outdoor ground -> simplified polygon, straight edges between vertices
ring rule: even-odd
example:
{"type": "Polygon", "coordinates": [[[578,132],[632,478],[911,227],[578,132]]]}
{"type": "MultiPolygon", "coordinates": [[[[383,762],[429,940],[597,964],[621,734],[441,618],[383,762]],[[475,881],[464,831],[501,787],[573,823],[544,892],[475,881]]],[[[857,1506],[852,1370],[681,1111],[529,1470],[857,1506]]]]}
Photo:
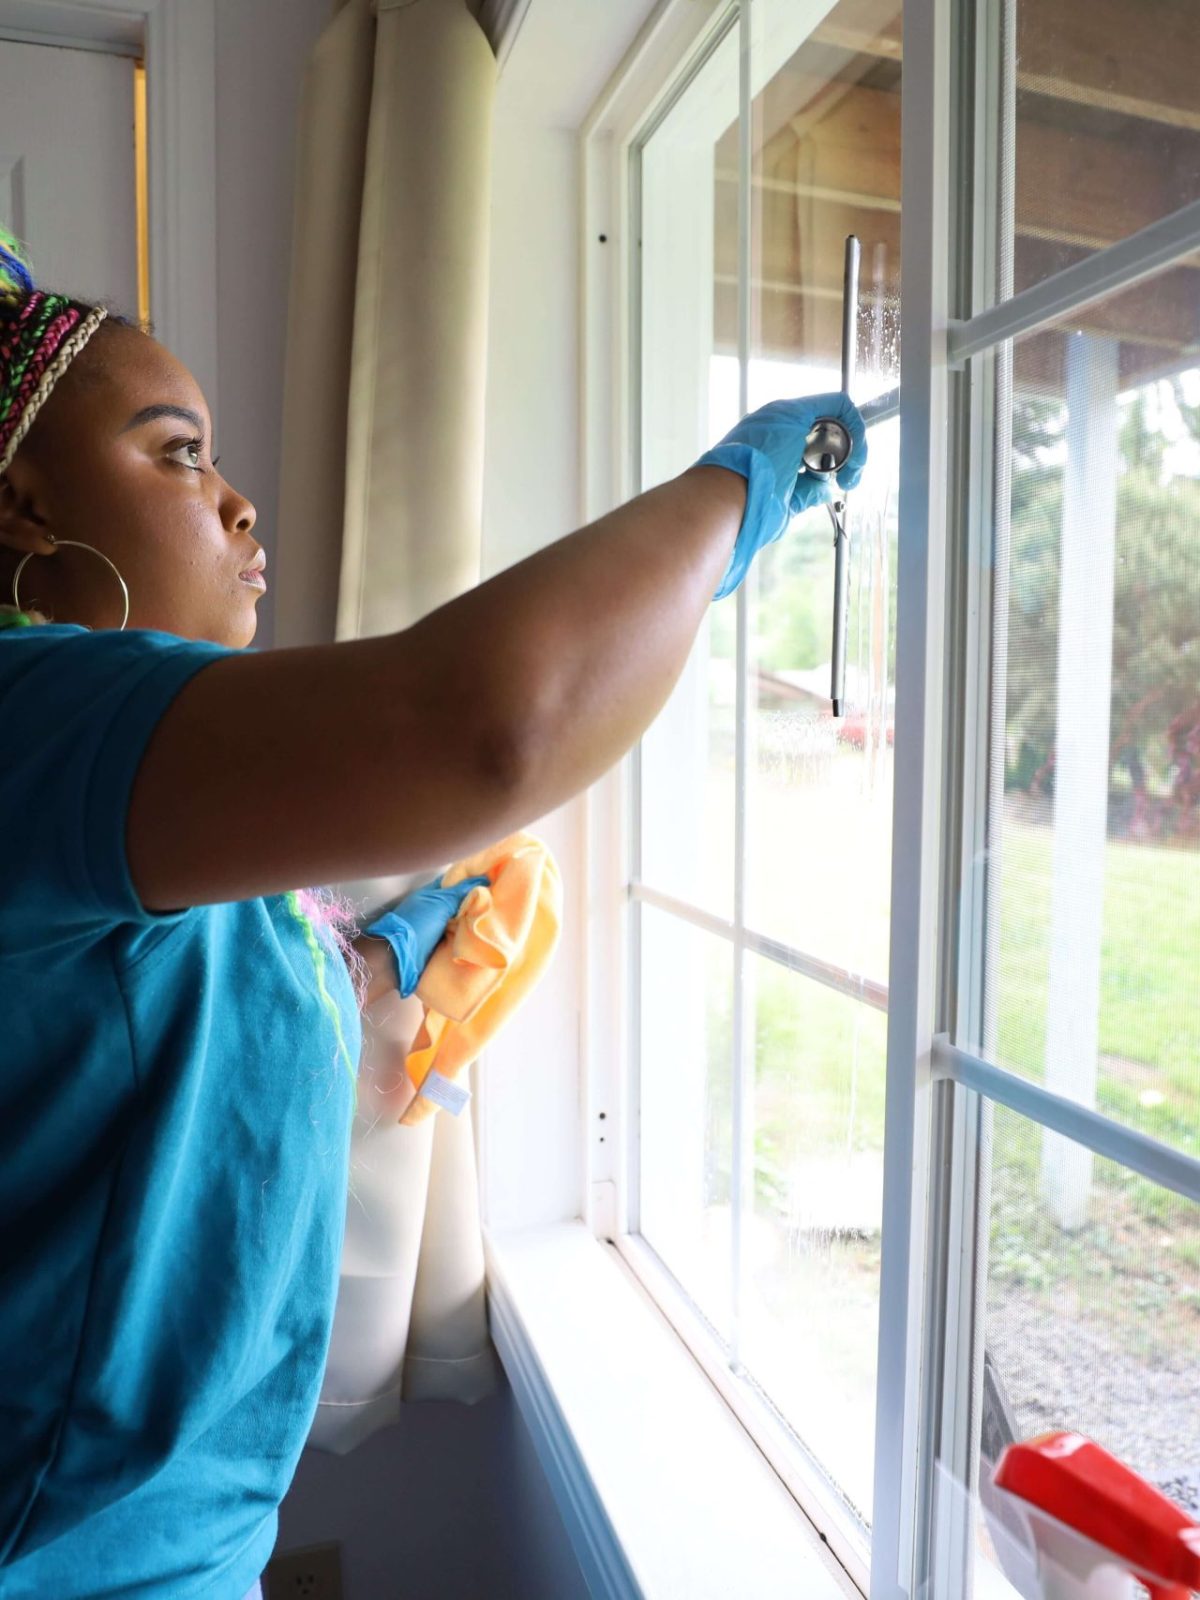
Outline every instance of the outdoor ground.
{"type": "MultiPolygon", "coordinates": [[[[996,1115],[988,1336],[1023,1428],[1073,1427],[1095,1438],[1166,1487],[1194,1497],[1200,1464],[1200,1208],[1104,1161],[1095,1162],[1090,1218],[1076,1234],[1056,1228],[1040,1201],[1042,1136],[1007,1111],[996,1115]]],[[[1106,849],[1098,1097],[1100,1109],[1192,1154],[1200,1153],[1200,854],[1193,850],[1110,841],[1106,849]]],[[[1052,831],[1011,817],[1005,824],[997,1055],[1005,1063],[1040,1079],[1048,980],[1052,831]]]]}

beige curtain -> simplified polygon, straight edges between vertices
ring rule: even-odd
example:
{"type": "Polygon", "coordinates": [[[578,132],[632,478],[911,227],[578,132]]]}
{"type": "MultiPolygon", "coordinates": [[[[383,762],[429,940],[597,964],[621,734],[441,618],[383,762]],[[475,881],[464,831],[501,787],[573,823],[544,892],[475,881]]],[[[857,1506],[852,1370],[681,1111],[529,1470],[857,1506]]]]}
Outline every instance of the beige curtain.
{"type": "MultiPolygon", "coordinates": [[[[482,490],[491,118],[496,72],[494,55],[466,0],[343,0],[309,63],[300,137],[286,373],[276,620],[281,647],[399,631],[479,580],[482,490]]],[[[374,1121],[368,1093],[355,1125],[346,1242],[332,1349],[311,1444],[344,1451],[398,1415],[401,1398],[481,1398],[494,1384],[494,1358],[487,1338],[473,1123],[469,1107],[456,1119],[443,1112],[412,1129],[374,1121]]],[[[400,878],[338,885],[366,911],[392,900],[408,883],[400,878]]]]}
{"type": "MultiPolygon", "coordinates": [[[[377,1120],[381,1102],[368,1041],[359,1082],[360,1103],[353,1136],[347,1221],[335,1322],[322,1393],[308,1443],[342,1454],[399,1417],[402,1401],[451,1398],[470,1403],[491,1393],[495,1385],[495,1359],[487,1338],[474,1144],[469,1109],[456,1118],[441,1112],[414,1127],[401,1127],[392,1119],[377,1120]]],[[[396,1012],[410,1012],[409,1031],[420,1016],[420,1002],[393,1000],[396,1012]]]]}

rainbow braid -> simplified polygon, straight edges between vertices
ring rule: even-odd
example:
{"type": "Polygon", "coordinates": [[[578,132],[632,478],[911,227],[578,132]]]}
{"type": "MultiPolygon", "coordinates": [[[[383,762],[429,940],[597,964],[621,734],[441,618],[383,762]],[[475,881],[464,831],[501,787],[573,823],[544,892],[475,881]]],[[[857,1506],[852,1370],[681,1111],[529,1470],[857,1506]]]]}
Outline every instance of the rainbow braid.
{"type": "Polygon", "coordinates": [[[13,236],[0,229],[0,473],[6,470],[61,375],[107,316],[106,308],[88,306],[63,296],[43,293],[34,286],[32,275],[13,236]]]}
{"type": "Polygon", "coordinates": [[[288,890],[284,897],[288,903],[288,909],[301,927],[317,977],[317,993],[322,999],[322,1004],[333,1019],[333,1029],[338,1039],[338,1053],[350,1077],[356,1096],[358,1092],[358,1079],[342,1025],[342,1016],[336,1001],[325,986],[325,951],[309,916],[301,903],[301,893],[297,890],[288,890]]]}
{"type": "Polygon", "coordinates": [[[35,287],[29,267],[20,254],[20,246],[14,236],[0,227],[0,305],[10,305],[15,306],[34,292],[35,287]]]}

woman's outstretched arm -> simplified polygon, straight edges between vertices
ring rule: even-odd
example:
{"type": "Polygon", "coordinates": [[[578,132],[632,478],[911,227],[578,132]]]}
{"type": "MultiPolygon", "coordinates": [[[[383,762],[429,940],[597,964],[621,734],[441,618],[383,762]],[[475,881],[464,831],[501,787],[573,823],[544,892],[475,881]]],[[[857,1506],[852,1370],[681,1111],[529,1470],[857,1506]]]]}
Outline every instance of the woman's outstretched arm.
{"type": "Polygon", "coordinates": [[[421,869],[462,855],[547,812],[588,785],[626,752],[655,717],[675,682],[732,551],[746,504],[747,480],[721,466],[697,466],[523,561],[396,635],[326,646],[251,653],[216,661],[191,678],[160,720],[137,771],[127,824],[127,851],[132,879],[146,908],[157,910],[255,897],[293,887],[421,869]]]}

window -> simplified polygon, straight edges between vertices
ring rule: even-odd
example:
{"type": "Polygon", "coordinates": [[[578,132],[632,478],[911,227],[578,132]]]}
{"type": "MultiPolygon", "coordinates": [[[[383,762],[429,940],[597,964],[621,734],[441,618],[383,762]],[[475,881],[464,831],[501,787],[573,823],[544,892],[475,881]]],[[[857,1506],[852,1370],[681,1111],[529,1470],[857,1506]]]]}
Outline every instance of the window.
{"type": "Polygon", "coordinates": [[[869,475],[850,501],[853,567],[846,718],[828,714],[833,548],[823,513],[811,513],[763,556],[738,597],[715,605],[677,690],[631,764],[626,868],[632,1082],[620,1243],[857,1579],[876,1599],[999,1592],[1024,1576],[989,1475],[1002,1442],[1056,1425],[1086,1431],[1196,1513],[1200,1505],[1194,1376],[1200,1357],[1200,141],[1200,15],[1179,0],[1126,0],[1089,8],[1079,0],[912,0],[904,17],[896,0],[739,0],[678,52],[608,146],[631,198],[629,491],[681,471],[744,410],[777,395],[837,387],[843,237],[863,242],[856,401],[899,389],[899,417],[873,427],[869,475]]]}
{"type": "MultiPolygon", "coordinates": [[[[744,594],[715,606],[679,687],[640,750],[635,881],[640,947],[640,1233],[692,1299],[737,1370],[760,1391],[828,1487],[834,1511],[865,1558],[872,1489],[892,799],[896,420],[876,430],[872,482],[850,500],[855,558],[844,722],[828,717],[834,564],[826,512],[810,513],[759,561],[744,594]]],[[[641,459],[643,487],[682,470],[750,405],[840,386],[843,238],[857,232],[865,264],[858,344],[861,396],[895,387],[898,362],[900,68],[843,39],[837,8],[813,36],[798,8],[786,1],[752,7],[746,33],[732,20],[638,148],[641,234],[641,459]]]]}
{"type": "MultiPolygon", "coordinates": [[[[960,523],[986,615],[962,630],[966,726],[958,788],[962,828],[956,1001],[943,1020],[956,1044],[977,1061],[1005,1070],[959,1097],[963,1121],[951,1142],[975,1248],[957,1311],[965,1342],[958,1366],[942,1352],[946,1426],[937,1449],[944,1480],[978,1488],[981,1515],[950,1495],[968,1529],[939,1530],[934,1577],[948,1594],[984,1559],[1020,1584],[1024,1554],[1009,1537],[989,1479],[997,1449],[1008,1437],[1072,1427],[1105,1445],[1194,1514],[1200,1511],[1200,1434],[1187,1393],[1200,1359],[1200,852],[1200,568],[1194,555],[1200,524],[1200,284],[1195,255],[1200,169],[1200,95],[1142,34],[1119,68],[1105,50],[1135,10],[1116,6],[1082,30],[1075,0],[1010,0],[983,17],[975,42],[981,112],[972,240],[977,318],[956,330],[965,345],[982,324],[988,340],[971,355],[970,448],[961,449],[975,495],[960,523]],[[1041,1092],[1023,1100],[1016,1077],[1083,1111],[1058,1120],[1041,1092]]],[[[1196,52],[1200,20],[1185,7],[1155,11],[1196,52]]]]}

